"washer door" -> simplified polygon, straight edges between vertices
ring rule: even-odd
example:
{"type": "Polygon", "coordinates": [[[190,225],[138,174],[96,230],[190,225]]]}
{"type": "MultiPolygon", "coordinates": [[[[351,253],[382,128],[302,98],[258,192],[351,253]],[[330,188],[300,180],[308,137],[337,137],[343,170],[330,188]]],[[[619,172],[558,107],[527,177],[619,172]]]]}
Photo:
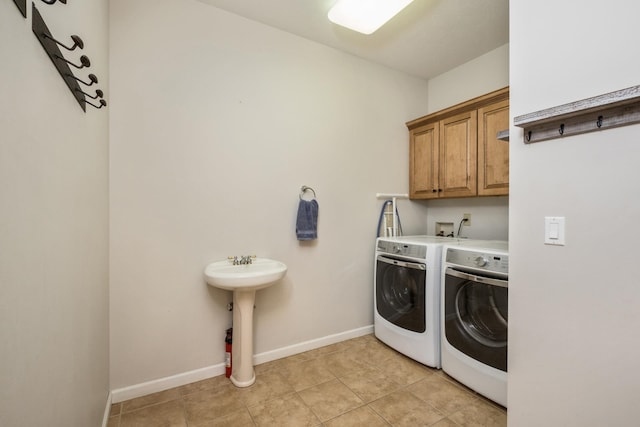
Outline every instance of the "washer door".
{"type": "Polygon", "coordinates": [[[376,262],[376,276],[375,280],[376,296],[376,310],[383,318],[400,327],[415,332],[424,333],[426,329],[425,295],[426,265],[422,264],[409,262],[378,255],[376,262]]]}
{"type": "Polygon", "coordinates": [[[502,371],[507,371],[508,296],[507,280],[503,280],[471,275],[448,268],[445,275],[444,294],[444,315],[445,319],[444,330],[446,340],[457,349],[472,358],[502,371]]]}

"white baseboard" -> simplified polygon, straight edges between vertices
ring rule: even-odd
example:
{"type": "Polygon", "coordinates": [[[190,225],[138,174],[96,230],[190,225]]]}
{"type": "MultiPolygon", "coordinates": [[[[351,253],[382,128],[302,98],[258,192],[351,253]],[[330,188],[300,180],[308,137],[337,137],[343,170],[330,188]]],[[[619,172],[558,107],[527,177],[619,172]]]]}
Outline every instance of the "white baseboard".
{"type": "Polygon", "coordinates": [[[360,328],[307,341],[278,349],[254,355],[254,365],[262,364],[270,361],[279,359],[311,350],[333,344],[350,339],[373,333],[374,329],[373,324],[365,327],[360,328]]]}
{"type": "Polygon", "coordinates": [[[104,411],[103,418],[102,427],[107,427],[111,407],[112,403],[112,394],[113,393],[109,392],[107,398],[106,406],[104,411]]]}
{"type": "MultiPolygon", "coordinates": [[[[106,409],[110,409],[111,403],[116,403],[192,383],[224,374],[225,370],[225,363],[218,364],[179,374],[150,381],[118,389],[112,390],[109,397],[110,401],[106,409]]],[[[257,365],[336,343],[372,333],[374,329],[373,325],[372,325],[308,341],[254,355],[254,364],[257,365]]]]}
{"type": "Polygon", "coordinates": [[[112,402],[116,403],[177,387],[221,375],[225,373],[225,363],[218,364],[179,374],[150,381],[118,389],[112,390],[112,402]]]}

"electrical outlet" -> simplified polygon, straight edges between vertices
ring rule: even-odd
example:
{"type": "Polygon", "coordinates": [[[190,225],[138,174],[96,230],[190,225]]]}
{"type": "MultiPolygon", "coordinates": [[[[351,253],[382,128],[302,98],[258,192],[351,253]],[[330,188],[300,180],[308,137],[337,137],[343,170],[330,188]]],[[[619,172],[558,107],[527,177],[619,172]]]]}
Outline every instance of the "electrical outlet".
{"type": "Polygon", "coordinates": [[[466,219],[463,224],[465,226],[470,226],[471,224],[471,214],[469,213],[464,213],[463,215],[463,219],[466,219]]]}

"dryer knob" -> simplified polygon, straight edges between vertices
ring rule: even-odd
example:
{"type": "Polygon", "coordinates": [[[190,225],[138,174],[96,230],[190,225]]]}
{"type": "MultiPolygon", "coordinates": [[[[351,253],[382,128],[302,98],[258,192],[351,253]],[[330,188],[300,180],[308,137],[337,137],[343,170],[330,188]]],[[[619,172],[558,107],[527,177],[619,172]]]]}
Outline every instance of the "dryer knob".
{"type": "Polygon", "coordinates": [[[402,247],[400,246],[393,246],[393,251],[396,253],[400,253],[402,251],[402,247]]]}
{"type": "Polygon", "coordinates": [[[485,266],[488,262],[488,261],[485,257],[481,256],[477,256],[474,261],[476,265],[476,266],[481,267],[485,266]]]}

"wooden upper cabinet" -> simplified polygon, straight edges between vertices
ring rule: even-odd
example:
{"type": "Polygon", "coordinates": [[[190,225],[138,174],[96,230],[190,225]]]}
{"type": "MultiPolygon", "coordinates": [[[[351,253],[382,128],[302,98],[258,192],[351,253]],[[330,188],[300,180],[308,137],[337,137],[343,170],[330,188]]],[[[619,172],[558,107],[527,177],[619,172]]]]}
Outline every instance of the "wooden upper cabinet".
{"type": "Polygon", "coordinates": [[[497,140],[497,132],[509,129],[509,88],[507,87],[435,113],[419,118],[407,123],[410,133],[410,199],[423,199],[504,195],[508,194],[509,161],[508,142],[497,140]]]}
{"type": "Polygon", "coordinates": [[[509,129],[509,101],[502,101],[478,109],[478,195],[507,195],[509,191],[509,145],[508,141],[497,140],[497,133],[504,130],[509,129]]]}
{"type": "Polygon", "coordinates": [[[426,199],[438,197],[439,179],[439,127],[437,122],[418,128],[411,133],[410,146],[410,192],[413,197],[426,199]]]}
{"type": "Polygon", "coordinates": [[[440,197],[462,197],[475,196],[477,187],[476,172],[477,142],[477,126],[476,111],[469,111],[440,121],[440,188],[440,197]]]}

